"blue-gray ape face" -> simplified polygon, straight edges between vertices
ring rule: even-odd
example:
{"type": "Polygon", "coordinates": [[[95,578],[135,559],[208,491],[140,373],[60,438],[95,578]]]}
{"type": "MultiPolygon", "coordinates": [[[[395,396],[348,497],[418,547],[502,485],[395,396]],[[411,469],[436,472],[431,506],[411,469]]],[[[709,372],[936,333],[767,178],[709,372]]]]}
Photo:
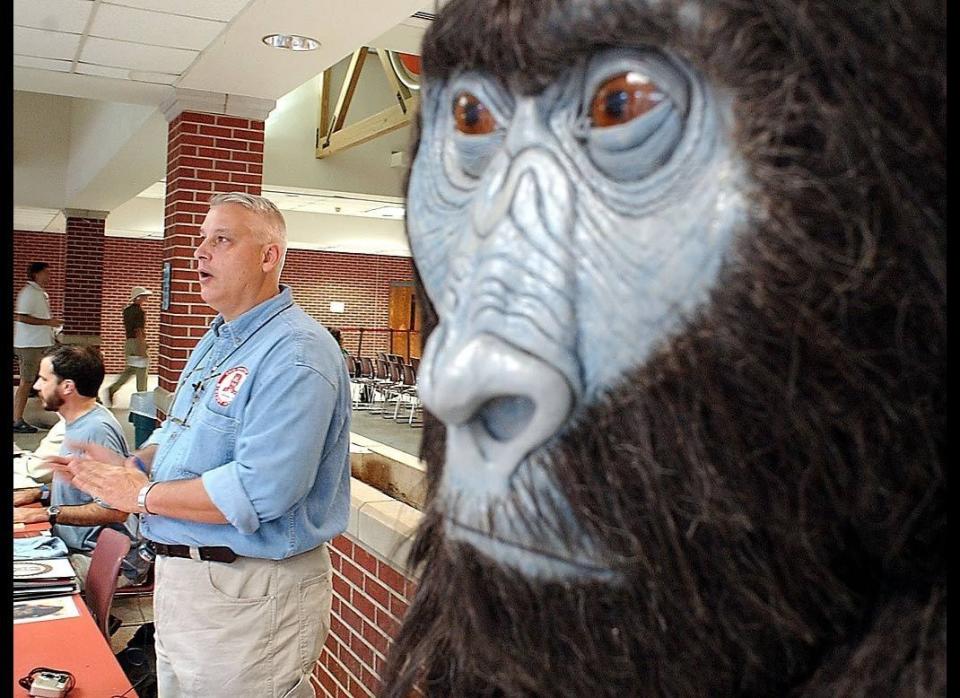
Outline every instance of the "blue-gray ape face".
{"type": "Polygon", "coordinates": [[[440,322],[426,345],[419,375],[421,399],[446,426],[446,461],[435,504],[444,512],[446,535],[529,575],[545,578],[609,577],[604,551],[586,540],[575,512],[550,479],[550,442],[575,424],[581,409],[599,399],[673,335],[707,298],[746,214],[746,187],[742,166],[732,151],[728,110],[724,97],[679,58],[652,51],[620,49],[604,51],[573,67],[539,94],[530,95],[478,73],[464,73],[424,86],[421,141],[410,179],[407,223],[414,257],[440,322]]]}

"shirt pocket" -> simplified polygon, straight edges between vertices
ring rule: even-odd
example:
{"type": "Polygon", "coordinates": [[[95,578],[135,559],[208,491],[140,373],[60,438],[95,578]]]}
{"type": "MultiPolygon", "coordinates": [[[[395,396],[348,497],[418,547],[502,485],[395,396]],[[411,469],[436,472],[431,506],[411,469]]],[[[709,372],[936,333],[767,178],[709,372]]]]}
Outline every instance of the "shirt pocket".
{"type": "Polygon", "coordinates": [[[183,467],[186,476],[196,476],[234,460],[237,437],[239,429],[239,419],[212,411],[203,406],[197,415],[192,434],[185,435],[190,439],[183,467]]]}

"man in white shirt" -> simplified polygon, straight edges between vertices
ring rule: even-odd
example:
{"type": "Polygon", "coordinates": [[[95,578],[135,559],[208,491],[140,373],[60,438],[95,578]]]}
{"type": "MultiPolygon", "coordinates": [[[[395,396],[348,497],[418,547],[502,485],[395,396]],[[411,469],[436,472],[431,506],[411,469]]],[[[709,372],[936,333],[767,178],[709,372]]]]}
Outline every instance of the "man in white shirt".
{"type": "Polygon", "coordinates": [[[52,317],[48,295],[44,289],[49,280],[50,272],[48,262],[33,262],[28,266],[27,273],[29,281],[18,293],[15,310],[14,335],[14,351],[19,360],[20,370],[20,378],[14,401],[13,431],[17,433],[35,433],[39,429],[23,420],[23,414],[30,394],[30,390],[37,379],[38,370],[41,358],[55,344],[54,329],[61,325],[61,320],[52,317]]]}
{"type": "Polygon", "coordinates": [[[66,420],[57,412],[59,419],[42,439],[34,451],[20,449],[13,443],[13,457],[14,489],[19,489],[23,487],[34,487],[44,484],[50,484],[53,477],[53,471],[47,460],[49,456],[59,455],[65,436],[66,420]]]}

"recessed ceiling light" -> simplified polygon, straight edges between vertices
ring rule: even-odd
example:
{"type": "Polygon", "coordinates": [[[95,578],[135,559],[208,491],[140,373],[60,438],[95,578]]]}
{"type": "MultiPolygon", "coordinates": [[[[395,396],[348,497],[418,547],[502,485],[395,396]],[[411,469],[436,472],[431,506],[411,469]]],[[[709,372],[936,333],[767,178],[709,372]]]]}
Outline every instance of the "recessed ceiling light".
{"type": "Polygon", "coordinates": [[[270,34],[262,38],[262,42],[267,45],[272,47],[297,51],[304,51],[313,50],[319,47],[320,42],[313,38],[296,35],[276,34],[270,34]]]}

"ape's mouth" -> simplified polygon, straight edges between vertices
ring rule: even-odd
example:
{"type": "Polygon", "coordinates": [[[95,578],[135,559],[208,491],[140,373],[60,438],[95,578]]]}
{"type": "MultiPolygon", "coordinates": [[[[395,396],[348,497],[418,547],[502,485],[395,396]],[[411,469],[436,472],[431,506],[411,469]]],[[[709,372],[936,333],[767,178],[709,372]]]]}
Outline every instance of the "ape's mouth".
{"type": "Polygon", "coordinates": [[[618,576],[613,570],[584,555],[572,553],[566,554],[524,542],[508,539],[463,523],[449,516],[445,516],[450,537],[464,543],[471,545],[475,550],[497,562],[506,564],[524,573],[546,578],[560,579],[577,578],[608,582],[618,576]]]}

